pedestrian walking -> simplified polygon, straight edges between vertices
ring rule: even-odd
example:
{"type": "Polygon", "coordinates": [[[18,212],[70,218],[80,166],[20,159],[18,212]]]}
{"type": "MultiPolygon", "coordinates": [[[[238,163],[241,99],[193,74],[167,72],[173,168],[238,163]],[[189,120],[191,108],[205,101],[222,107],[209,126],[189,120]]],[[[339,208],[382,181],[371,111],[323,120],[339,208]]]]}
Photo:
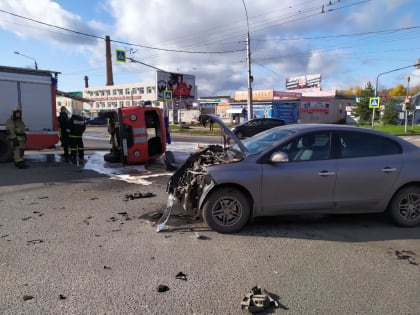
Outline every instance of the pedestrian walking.
{"type": "Polygon", "coordinates": [[[211,118],[209,118],[209,125],[210,131],[213,131],[214,123],[213,119],[211,118]]]}
{"type": "Polygon", "coordinates": [[[66,160],[66,161],[70,158],[69,151],[69,136],[67,131],[69,122],[69,119],[67,110],[65,106],[60,107],[60,113],[58,119],[60,131],[60,137],[61,145],[63,148],[64,153],[63,155],[66,160]]]}
{"type": "Polygon", "coordinates": [[[80,115],[80,111],[77,109],[73,109],[72,115],[68,122],[68,130],[67,128],[68,135],[70,154],[70,159],[73,164],[77,164],[77,157],[79,160],[79,164],[84,164],[84,151],[83,134],[86,129],[86,126],[85,122],[80,115]]]}
{"type": "Polygon", "coordinates": [[[26,138],[26,128],[22,118],[22,111],[19,107],[15,107],[12,111],[12,116],[7,120],[6,125],[7,132],[11,147],[13,148],[13,157],[16,168],[28,168],[24,161],[24,153],[26,138]]]}

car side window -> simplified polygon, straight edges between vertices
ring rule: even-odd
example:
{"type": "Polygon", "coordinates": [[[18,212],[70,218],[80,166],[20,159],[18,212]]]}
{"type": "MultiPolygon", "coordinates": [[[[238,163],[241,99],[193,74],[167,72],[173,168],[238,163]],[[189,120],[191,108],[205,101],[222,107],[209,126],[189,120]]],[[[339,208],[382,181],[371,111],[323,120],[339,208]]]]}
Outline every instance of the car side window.
{"type": "Polygon", "coordinates": [[[358,132],[341,132],[339,136],[339,140],[341,153],[341,158],[352,158],[372,156],[388,155],[397,154],[401,154],[402,150],[401,146],[396,142],[390,139],[376,135],[372,135],[358,132]]]}
{"type": "Polygon", "coordinates": [[[312,161],[330,159],[330,132],[321,132],[319,133],[312,133],[303,135],[296,138],[280,148],[280,150],[288,154],[289,158],[289,161],[295,162],[300,161],[312,161]]]}
{"type": "Polygon", "coordinates": [[[258,120],[251,120],[249,126],[252,127],[257,127],[259,126],[261,122],[258,120]]]}
{"type": "Polygon", "coordinates": [[[271,124],[272,123],[268,120],[262,120],[261,122],[261,126],[264,127],[269,127],[271,124]]]}

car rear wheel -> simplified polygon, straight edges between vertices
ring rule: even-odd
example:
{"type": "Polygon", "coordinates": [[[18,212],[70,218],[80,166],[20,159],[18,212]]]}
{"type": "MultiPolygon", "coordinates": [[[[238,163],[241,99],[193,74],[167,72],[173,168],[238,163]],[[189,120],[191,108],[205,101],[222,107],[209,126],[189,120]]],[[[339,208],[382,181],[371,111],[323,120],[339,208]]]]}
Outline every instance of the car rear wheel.
{"type": "Polygon", "coordinates": [[[249,219],[250,215],[250,203],[247,197],[242,192],[237,189],[229,187],[225,187],[212,192],[207,199],[203,206],[203,218],[205,223],[214,230],[221,233],[230,233],[238,231],[245,226],[249,219]]]}
{"type": "Polygon", "coordinates": [[[396,193],[391,202],[389,212],[391,217],[395,223],[401,226],[408,227],[412,227],[418,225],[420,222],[420,187],[416,186],[409,186],[402,189],[396,193]]]}

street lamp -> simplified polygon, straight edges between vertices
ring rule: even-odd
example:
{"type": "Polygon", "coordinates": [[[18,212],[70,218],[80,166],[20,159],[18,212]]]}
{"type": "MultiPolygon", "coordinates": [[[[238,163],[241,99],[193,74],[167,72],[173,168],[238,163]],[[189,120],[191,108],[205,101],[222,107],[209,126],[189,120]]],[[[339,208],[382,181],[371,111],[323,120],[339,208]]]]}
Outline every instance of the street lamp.
{"type": "MultiPolygon", "coordinates": [[[[375,97],[379,96],[378,95],[378,80],[380,76],[386,74],[397,71],[405,69],[412,67],[419,67],[420,65],[420,64],[418,61],[417,63],[412,65],[399,68],[388,71],[378,74],[376,80],[375,93],[375,97]]],[[[405,120],[407,123],[407,111],[405,111],[405,120]]],[[[372,120],[372,128],[373,126],[373,118],[372,120]]],[[[408,85],[409,83],[409,78],[408,80],[408,85]]],[[[406,126],[405,128],[405,133],[406,131],[406,126]]],[[[408,86],[407,89],[408,91],[408,86]]]]}
{"type": "Polygon", "coordinates": [[[252,94],[252,89],[251,85],[252,81],[251,68],[251,57],[250,40],[249,23],[248,19],[248,15],[246,5],[244,0],[242,0],[245,11],[247,22],[247,37],[246,41],[247,45],[247,54],[248,74],[248,96],[247,101],[248,119],[252,119],[253,117],[253,113],[252,94]]]}
{"type": "Polygon", "coordinates": [[[20,53],[16,51],[14,51],[14,53],[20,55],[29,59],[33,60],[35,64],[35,69],[38,70],[38,66],[36,61],[37,60],[33,58],[20,53]]]}

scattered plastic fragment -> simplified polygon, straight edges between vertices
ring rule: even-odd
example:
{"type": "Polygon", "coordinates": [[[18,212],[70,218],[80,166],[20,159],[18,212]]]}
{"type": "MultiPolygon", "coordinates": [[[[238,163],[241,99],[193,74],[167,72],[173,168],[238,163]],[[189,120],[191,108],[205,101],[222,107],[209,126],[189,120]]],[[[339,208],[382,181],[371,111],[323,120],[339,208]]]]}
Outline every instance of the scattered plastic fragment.
{"type": "Polygon", "coordinates": [[[162,216],[157,223],[157,226],[156,231],[159,232],[164,229],[165,226],[170,216],[175,198],[173,194],[169,194],[167,202],[167,206],[165,211],[162,216]]]}
{"type": "Polygon", "coordinates": [[[210,238],[206,236],[202,235],[197,232],[195,232],[195,235],[196,239],[201,240],[209,240],[210,238]]]}
{"type": "Polygon", "coordinates": [[[40,239],[37,239],[33,240],[27,241],[27,245],[34,244],[43,243],[44,241],[40,239]]]}
{"type": "Polygon", "coordinates": [[[59,298],[60,300],[64,300],[68,298],[67,297],[61,294],[60,293],[59,298]]]}
{"type": "Polygon", "coordinates": [[[29,295],[24,295],[23,298],[24,301],[30,300],[34,298],[33,296],[29,295]]]}
{"type": "Polygon", "coordinates": [[[185,273],[180,272],[176,275],[176,279],[178,279],[182,280],[187,281],[187,275],[183,274],[185,273]]]}
{"type": "Polygon", "coordinates": [[[416,257],[415,259],[416,254],[415,252],[408,250],[395,250],[395,254],[398,259],[401,260],[406,260],[410,263],[408,264],[417,265],[419,264],[416,261],[416,257]]]}
{"type": "Polygon", "coordinates": [[[274,300],[266,290],[259,287],[255,285],[250,291],[243,299],[241,303],[242,310],[247,309],[250,313],[259,312],[271,306],[276,308],[279,307],[278,302],[274,300]]]}
{"type": "Polygon", "coordinates": [[[143,193],[139,192],[137,193],[125,194],[124,202],[125,201],[132,200],[142,198],[147,198],[154,197],[155,195],[155,194],[148,192],[150,193],[143,193]]]}
{"type": "Polygon", "coordinates": [[[160,292],[165,292],[169,290],[169,287],[165,285],[162,285],[162,284],[158,286],[157,291],[160,292]]]}

